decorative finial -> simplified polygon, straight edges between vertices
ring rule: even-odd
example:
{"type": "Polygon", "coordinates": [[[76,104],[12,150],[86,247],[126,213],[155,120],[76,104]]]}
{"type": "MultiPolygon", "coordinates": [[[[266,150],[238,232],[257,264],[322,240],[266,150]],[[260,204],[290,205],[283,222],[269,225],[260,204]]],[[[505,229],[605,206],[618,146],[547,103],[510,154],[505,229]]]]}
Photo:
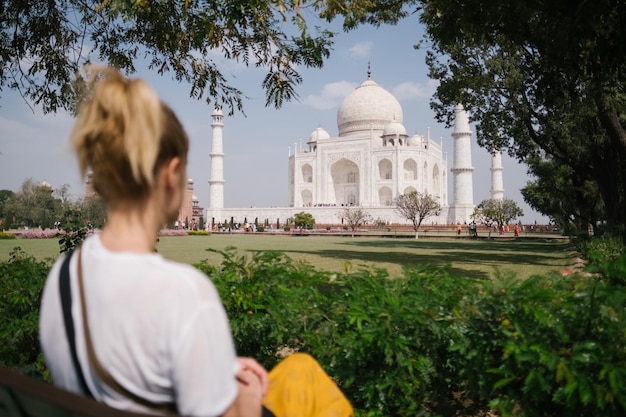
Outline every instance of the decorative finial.
{"type": "Polygon", "coordinates": [[[368,65],[367,78],[370,79],[371,79],[371,70],[370,61],[368,61],[368,65]]]}

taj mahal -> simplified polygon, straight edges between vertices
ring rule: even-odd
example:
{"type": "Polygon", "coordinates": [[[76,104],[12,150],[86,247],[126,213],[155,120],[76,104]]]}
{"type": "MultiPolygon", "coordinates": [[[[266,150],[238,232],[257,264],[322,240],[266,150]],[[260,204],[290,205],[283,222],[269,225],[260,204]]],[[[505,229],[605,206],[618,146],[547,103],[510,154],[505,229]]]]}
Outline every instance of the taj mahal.
{"type": "MultiPolygon", "coordinates": [[[[446,224],[469,223],[475,207],[473,199],[473,170],[471,152],[471,133],[468,116],[461,105],[455,108],[455,121],[451,135],[454,142],[452,167],[442,149],[442,141],[431,140],[428,128],[426,135],[407,135],[402,107],[396,98],[373,80],[369,69],[367,79],[344,99],[337,112],[337,136],[333,137],[322,127],[315,128],[306,143],[288,149],[288,207],[256,208],[224,208],[224,165],[223,138],[224,118],[220,108],[212,113],[212,145],[210,154],[209,203],[205,217],[208,227],[215,223],[244,220],[280,224],[302,211],[312,214],[317,224],[342,224],[341,212],[344,207],[363,207],[372,218],[394,224],[409,224],[408,220],[401,217],[395,209],[395,199],[400,195],[415,191],[429,194],[439,201],[442,209],[439,215],[425,219],[426,223],[446,224]],[[449,176],[452,182],[452,199],[448,194],[449,176]]],[[[503,198],[501,154],[497,153],[492,156],[491,198],[503,198]]]]}

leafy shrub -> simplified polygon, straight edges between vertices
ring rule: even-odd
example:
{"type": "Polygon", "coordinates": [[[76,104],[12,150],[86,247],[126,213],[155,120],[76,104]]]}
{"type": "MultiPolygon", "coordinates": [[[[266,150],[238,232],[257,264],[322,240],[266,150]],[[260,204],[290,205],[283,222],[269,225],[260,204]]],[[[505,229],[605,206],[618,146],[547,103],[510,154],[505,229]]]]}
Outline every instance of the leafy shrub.
{"type": "Polygon", "coordinates": [[[60,253],[64,253],[69,252],[77,247],[81,245],[85,238],[94,233],[85,228],[77,230],[68,232],[61,231],[56,235],[59,239],[60,253]]]}
{"type": "Polygon", "coordinates": [[[222,252],[224,259],[219,267],[204,262],[196,266],[209,275],[217,287],[229,317],[238,353],[258,358],[269,369],[279,360],[278,353],[286,348],[310,352],[338,382],[358,410],[368,410],[368,416],[414,416],[426,410],[425,404],[434,404],[447,396],[450,380],[455,371],[449,364],[447,348],[451,339],[458,337],[459,329],[454,325],[456,305],[475,289],[467,280],[450,276],[445,268],[408,268],[405,278],[389,279],[385,270],[361,270],[349,275],[318,271],[306,263],[294,262],[283,254],[267,252],[255,254],[249,259],[236,253],[233,247],[222,252]]]}
{"type": "Polygon", "coordinates": [[[14,234],[7,232],[0,231],[0,239],[7,240],[12,239],[16,239],[16,237],[14,234]]]}
{"type": "Polygon", "coordinates": [[[605,238],[602,237],[598,238],[594,238],[581,245],[581,249],[590,262],[600,265],[608,261],[615,261],[626,252],[626,246],[621,238],[605,238]]]}
{"type": "Polygon", "coordinates": [[[389,278],[384,270],[359,270],[350,274],[321,273],[305,263],[296,263],[279,253],[258,253],[249,259],[228,248],[221,266],[199,265],[216,283],[229,316],[238,352],[259,358],[269,368],[279,360],[278,355],[285,347],[311,353],[337,381],[357,410],[357,415],[380,416],[455,415],[460,410],[467,415],[478,415],[494,409],[506,416],[516,409],[516,416],[619,416],[626,410],[626,336],[623,331],[626,324],[626,294],[603,280],[585,277],[581,275],[534,277],[524,281],[496,274],[494,281],[476,282],[450,275],[446,268],[425,266],[406,268],[402,277],[389,278]]]}
{"type": "Polygon", "coordinates": [[[188,235],[193,236],[206,236],[212,234],[208,231],[204,230],[189,230],[187,233],[188,235]]]}
{"type": "Polygon", "coordinates": [[[575,274],[569,276],[533,277],[525,281],[518,281],[510,277],[497,276],[495,280],[482,285],[480,295],[462,308],[459,325],[464,329],[463,337],[454,341],[451,348],[455,355],[451,360],[458,364],[458,378],[465,382],[467,391],[473,393],[473,400],[480,404],[488,404],[505,415],[526,416],[621,416],[626,409],[626,352],[624,330],[626,315],[623,307],[626,300],[626,294],[605,282],[575,274]]]}
{"type": "Polygon", "coordinates": [[[48,262],[38,261],[33,257],[23,252],[20,247],[15,247],[10,253],[9,260],[5,262],[0,262],[0,366],[25,369],[29,368],[37,370],[40,374],[44,373],[45,367],[40,353],[38,331],[38,319],[41,294],[50,266],[48,262]]]}
{"type": "MultiPolygon", "coordinates": [[[[601,274],[589,277],[582,274],[537,276],[522,281],[496,272],[492,281],[474,281],[452,275],[448,268],[423,265],[405,268],[401,277],[389,277],[383,269],[360,269],[342,274],[319,271],[307,263],[293,261],[282,253],[258,252],[251,256],[239,255],[233,247],[225,249],[220,266],[203,262],[195,266],[211,277],[220,294],[230,320],[234,340],[239,355],[255,357],[269,369],[278,362],[282,352],[296,350],[311,353],[336,380],[355,407],[357,417],[484,415],[490,410],[504,416],[626,416],[626,291],[601,274]]],[[[41,291],[49,266],[15,249],[7,262],[0,262],[0,366],[28,367],[44,372],[37,337],[37,320],[41,291]]]]}
{"type": "Polygon", "coordinates": [[[580,245],[584,254],[589,260],[589,266],[585,269],[589,272],[600,273],[610,284],[626,286],[626,246],[622,240],[617,238],[595,238],[580,245]]]}

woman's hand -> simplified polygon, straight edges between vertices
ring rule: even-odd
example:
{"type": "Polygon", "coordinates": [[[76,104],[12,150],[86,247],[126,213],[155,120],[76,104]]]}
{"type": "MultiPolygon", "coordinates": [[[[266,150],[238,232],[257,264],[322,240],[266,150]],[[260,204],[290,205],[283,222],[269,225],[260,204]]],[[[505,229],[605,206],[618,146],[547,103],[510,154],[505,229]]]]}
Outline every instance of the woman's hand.
{"type": "MultiPolygon", "coordinates": [[[[238,357],[237,359],[239,366],[240,370],[240,374],[243,372],[250,372],[258,378],[260,384],[261,390],[263,397],[266,395],[269,387],[269,377],[268,373],[262,365],[258,363],[255,359],[247,357],[238,357]]],[[[239,379],[239,373],[238,376],[239,379]]]]}
{"type": "Polygon", "coordinates": [[[236,376],[238,387],[238,394],[234,401],[227,410],[223,413],[221,417],[261,417],[263,396],[260,380],[256,374],[249,370],[240,370],[236,376]]]}

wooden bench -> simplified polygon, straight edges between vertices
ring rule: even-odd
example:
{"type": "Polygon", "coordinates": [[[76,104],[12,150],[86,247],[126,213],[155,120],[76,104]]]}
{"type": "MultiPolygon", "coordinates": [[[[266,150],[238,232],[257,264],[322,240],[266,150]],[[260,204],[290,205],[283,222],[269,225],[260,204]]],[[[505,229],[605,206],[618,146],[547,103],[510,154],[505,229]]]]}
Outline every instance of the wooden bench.
{"type": "Polygon", "coordinates": [[[0,417],[143,417],[147,417],[146,414],[131,413],[118,410],[97,402],[92,399],[72,393],[44,382],[38,381],[7,368],[0,368],[0,417]]]}

